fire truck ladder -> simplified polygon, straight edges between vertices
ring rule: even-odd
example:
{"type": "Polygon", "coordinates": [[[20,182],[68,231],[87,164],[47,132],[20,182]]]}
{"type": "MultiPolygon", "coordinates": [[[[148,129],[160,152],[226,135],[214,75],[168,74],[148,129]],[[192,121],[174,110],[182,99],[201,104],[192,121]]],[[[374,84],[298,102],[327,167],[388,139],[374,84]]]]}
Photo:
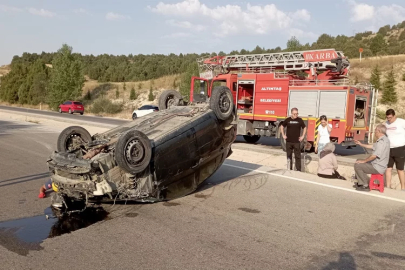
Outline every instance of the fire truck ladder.
{"type": "Polygon", "coordinates": [[[258,54],[218,56],[216,56],[209,58],[201,58],[197,59],[201,76],[210,74],[215,75],[227,73],[231,71],[252,70],[261,71],[261,69],[282,69],[286,71],[300,71],[309,70],[313,68],[324,71],[329,70],[333,72],[340,72],[344,69],[349,67],[349,62],[342,52],[331,49],[324,50],[289,52],[258,54]],[[321,56],[319,60],[311,58],[311,53],[316,53],[317,57],[321,56]]]}

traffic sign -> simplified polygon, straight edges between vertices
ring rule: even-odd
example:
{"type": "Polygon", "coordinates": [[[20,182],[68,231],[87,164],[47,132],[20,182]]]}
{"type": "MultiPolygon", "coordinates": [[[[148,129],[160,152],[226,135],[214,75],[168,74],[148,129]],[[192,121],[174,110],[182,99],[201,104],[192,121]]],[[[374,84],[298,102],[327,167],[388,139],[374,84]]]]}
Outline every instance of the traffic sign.
{"type": "Polygon", "coordinates": [[[359,48],[359,52],[362,53],[363,52],[363,48],[359,48]]]}

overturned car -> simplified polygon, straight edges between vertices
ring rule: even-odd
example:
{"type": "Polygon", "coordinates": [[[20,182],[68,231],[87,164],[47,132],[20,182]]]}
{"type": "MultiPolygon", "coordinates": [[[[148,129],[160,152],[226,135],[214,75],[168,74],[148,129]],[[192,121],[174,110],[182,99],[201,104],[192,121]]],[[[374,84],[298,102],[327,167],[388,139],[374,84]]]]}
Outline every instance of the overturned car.
{"type": "Polygon", "coordinates": [[[125,201],[135,201],[150,202],[174,199],[188,194],[196,190],[199,185],[216,171],[227,157],[232,153],[231,146],[236,137],[235,122],[235,115],[233,107],[233,99],[231,91],[225,87],[218,87],[208,102],[181,107],[178,93],[169,89],[160,96],[159,105],[164,109],[137,119],[102,133],[91,136],[87,130],[78,126],[69,127],[62,131],[58,138],[57,149],[47,160],[53,183],[57,191],[57,197],[61,202],[59,207],[63,206],[69,208],[69,204],[80,202],[86,204],[90,202],[125,201]]]}

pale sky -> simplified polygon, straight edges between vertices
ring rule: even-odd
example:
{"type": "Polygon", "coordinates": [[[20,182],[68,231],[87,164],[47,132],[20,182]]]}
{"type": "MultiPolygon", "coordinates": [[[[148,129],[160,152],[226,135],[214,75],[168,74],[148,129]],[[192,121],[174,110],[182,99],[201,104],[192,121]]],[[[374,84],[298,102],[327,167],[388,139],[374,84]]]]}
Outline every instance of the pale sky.
{"type": "Polygon", "coordinates": [[[105,53],[117,55],[126,54],[167,54],[215,52],[245,49],[251,50],[257,45],[266,48],[285,47],[288,40],[293,34],[303,43],[315,41],[320,34],[327,33],[335,36],[339,34],[352,35],[356,32],[371,30],[376,31],[380,27],[387,24],[396,24],[405,20],[405,0],[367,1],[341,0],[275,0],[271,1],[257,0],[246,1],[224,0],[117,0],[113,1],[101,0],[74,0],[66,1],[44,0],[0,0],[0,65],[9,63],[14,55],[20,55],[24,52],[36,53],[56,51],[64,42],[73,47],[74,52],[97,55],[105,53]]]}

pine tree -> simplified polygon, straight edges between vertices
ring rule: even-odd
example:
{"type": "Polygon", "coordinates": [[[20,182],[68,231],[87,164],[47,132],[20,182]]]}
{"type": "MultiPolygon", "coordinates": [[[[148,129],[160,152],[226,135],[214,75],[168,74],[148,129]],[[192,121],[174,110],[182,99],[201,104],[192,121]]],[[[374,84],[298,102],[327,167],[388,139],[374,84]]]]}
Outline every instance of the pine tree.
{"type": "Polygon", "coordinates": [[[148,100],[151,101],[155,100],[154,99],[153,90],[152,92],[152,87],[151,85],[149,92],[148,100]]]}
{"type": "Polygon", "coordinates": [[[126,83],[124,82],[123,86],[123,90],[126,91],[126,83]]]}
{"type": "Polygon", "coordinates": [[[90,90],[88,90],[85,97],[86,100],[91,100],[91,94],[90,90]]]}
{"type": "Polygon", "coordinates": [[[116,99],[118,99],[120,95],[118,88],[116,90],[116,99]]]}
{"type": "Polygon", "coordinates": [[[372,71],[371,78],[370,77],[370,82],[373,86],[376,89],[380,90],[381,88],[381,79],[380,81],[381,71],[379,69],[378,65],[376,65],[372,71]]]}
{"type": "Polygon", "coordinates": [[[135,100],[137,97],[134,87],[132,87],[130,93],[130,100],[135,100]]]}
{"type": "Polygon", "coordinates": [[[397,94],[395,88],[396,84],[394,71],[393,66],[392,66],[390,71],[387,73],[384,84],[383,83],[383,88],[382,103],[385,104],[390,104],[388,105],[395,104],[397,101],[397,94]]]}
{"type": "MultiPolygon", "coordinates": [[[[192,76],[199,76],[199,72],[197,63],[190,63],[186,70],[182,75],[180,82],[180,87],[179,91],[182,96],[184,99],[184,100],[188,101],[190,96],[190,92],[191,80],[192,76]]],[[[196,87],[199,87],[199,84],[196,84],[196,87]]]]}
{"type": "Polygon", "coordinates": [[[50,107],[56,110],[58,106],[67,100],[74,100],[80,97],[82,93],[82,88],[85,80],[83,75],[82,64],[78,59],[76,55],[72,54],[72,48],[66,44],[62,44],[64,45],[59,49],[52,62],[52,67],[50,79],[49,84],[49,103],[50,107]]]}
{"type": "Polygon", "coordinates": [[[287,45],[287,51],[298,51],[300,50],[302,46],[299,41],[295,36],[292,36],[287,42],[286,47],[287,45]]]}

